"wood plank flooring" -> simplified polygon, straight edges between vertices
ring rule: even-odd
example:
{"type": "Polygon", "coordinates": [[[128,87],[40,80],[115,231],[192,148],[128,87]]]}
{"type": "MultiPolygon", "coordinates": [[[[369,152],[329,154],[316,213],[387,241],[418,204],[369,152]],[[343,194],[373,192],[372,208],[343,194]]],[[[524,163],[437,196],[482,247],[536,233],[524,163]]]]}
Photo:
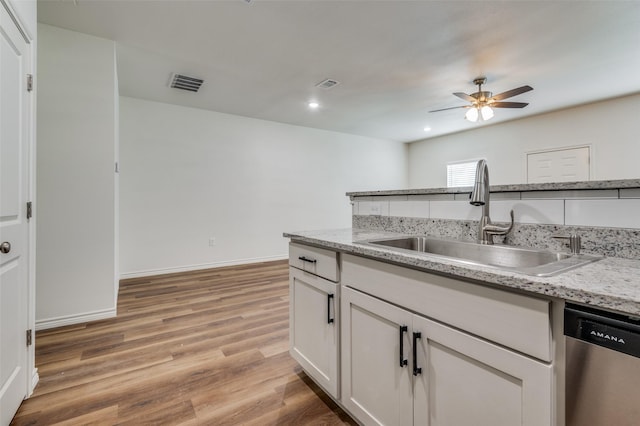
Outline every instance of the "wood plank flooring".
{"type": "Polygon", "coordinates": [[[288,267],[286,261],[264,263],[126,280],[120,284],[117,318],[37,332],[36,340],[36,363],[41,379],[32,397],[24,402],[11,425],[352,425],[356,424],[308,378],[288,353],[288,267]]]}

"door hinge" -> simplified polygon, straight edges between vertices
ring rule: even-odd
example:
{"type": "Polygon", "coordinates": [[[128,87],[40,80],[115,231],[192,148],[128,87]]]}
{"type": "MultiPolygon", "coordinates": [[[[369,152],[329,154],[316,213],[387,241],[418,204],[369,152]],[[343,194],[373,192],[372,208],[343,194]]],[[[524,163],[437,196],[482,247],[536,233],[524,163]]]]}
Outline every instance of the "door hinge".
{"type": "Polygon", "coordinates": [[[31,74],[27,74],[27,91],[31,92],[33,89],[33,75],[31,74]]]}
{"type": "Polygon", "coordinates": [[[31,346],[33,341],[33,339],[32,334],[33,334],[31,329],[27,329],[29,330],[26,330],[26,340],[27,346],[31,346]]]}
{"type": "Polygon", "coordinates": [[[30,200],[28,203],[27,201],[26,218],[29,219],[32,217],[32,203],[30,200]]]}

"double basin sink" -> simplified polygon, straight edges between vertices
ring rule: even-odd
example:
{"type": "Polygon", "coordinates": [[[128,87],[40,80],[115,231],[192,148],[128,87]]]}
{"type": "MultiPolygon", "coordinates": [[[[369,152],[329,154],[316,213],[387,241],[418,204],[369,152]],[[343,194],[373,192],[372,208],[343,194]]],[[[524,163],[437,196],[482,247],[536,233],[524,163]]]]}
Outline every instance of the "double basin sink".
{"type": "Polygon", "coordinates": [[[369,245],[387,248],[406,253],[423,253],[435,257],[439,257],[469,265],[476,265],[536,276],[552,276],[601,259],[599,256],[565,253],[503,245],[486,245],[472,242],[432,237],[411,236],[370,240],[362,243],[369,245]]]}

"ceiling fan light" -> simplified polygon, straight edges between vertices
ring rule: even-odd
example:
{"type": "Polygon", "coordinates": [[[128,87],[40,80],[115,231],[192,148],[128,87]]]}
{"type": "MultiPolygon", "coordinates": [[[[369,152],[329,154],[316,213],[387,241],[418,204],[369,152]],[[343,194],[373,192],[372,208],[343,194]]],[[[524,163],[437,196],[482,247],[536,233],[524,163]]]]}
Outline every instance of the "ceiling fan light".
{"type": "Polygon", "coordinates": [[[480,109],[480,113],[484,121],[491,119],[494,115],[494,113],[491,107],[485,105],[480,109]]]}
{"type": "Polygon", "coordinates": [[[479,113],[478,112],[478,108],[474,107],[471,108],[470,107],[465,115],[465,117],[468,121],[475,122],[478,120],[479,113]]]}

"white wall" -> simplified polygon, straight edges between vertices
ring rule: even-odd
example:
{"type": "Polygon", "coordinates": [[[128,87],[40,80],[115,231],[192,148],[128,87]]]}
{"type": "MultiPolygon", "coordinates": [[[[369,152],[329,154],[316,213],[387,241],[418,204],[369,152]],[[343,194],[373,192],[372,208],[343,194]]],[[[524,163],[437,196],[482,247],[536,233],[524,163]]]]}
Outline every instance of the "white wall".
{"type": "Polygon", "coordinates": [[[630,179],[639,179],[638,162],[640,155],[640,144],[637,139],[640,132],[640,94],[609,100],[498,124],[409,144],[409,184],[411,188],[423,188],[446,187],[446,163],[469,159],[486,158],[490,166],[491,185],[526,183],[526,152],[566,146],[591,145],[592,171],[591,180],[630,179]]]}
{"type": "Polygon", "coordinates": [[[114,167],[116,135],[116,115],[117,101],[115,71],[115,42],[40,24],[38,28],[39,41],[38,45],[37,178],[37,200],[35,212],[37,218],[36,325],[40,329],[115,315],[115,237],[115,190],[114,167]]]}
{"type": "Polygon", "coordinates": [[[208,111],[121,97],[120,102],[121,153],[120,244],[121,273],[124,277],[212,266],[282,258],[287,254],[287,240],[281,236],[284,231],[347,227],[351,226],[351,206],[344,192],[372,189],[398,189],[407,186],[406,148],[404,144],[247,118],[208,111]],[[210,237],[215,237],[215,246],[209,247],[210,237]]]}

